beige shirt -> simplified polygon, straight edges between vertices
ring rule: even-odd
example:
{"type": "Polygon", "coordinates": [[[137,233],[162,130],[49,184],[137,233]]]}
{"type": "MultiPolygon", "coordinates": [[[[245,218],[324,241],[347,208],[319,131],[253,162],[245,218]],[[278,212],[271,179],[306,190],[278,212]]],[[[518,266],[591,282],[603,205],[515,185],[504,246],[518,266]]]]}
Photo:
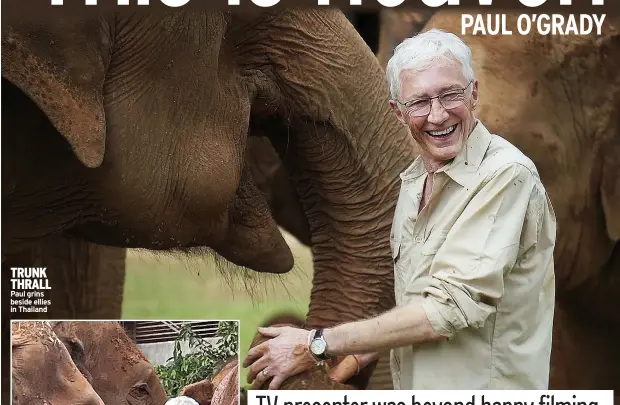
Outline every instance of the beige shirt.
{"type": "Polygon", "coordinates": [[[553,255],[556,235],[555,213],[533,162],[503,138],[490,134],[479,120],[463,149],[453,161],[436,172],[430,201],[417,215],[427,173],[420,157],[401,175],[402,183],[391,232],[391,245],[394,263],[396,302],[400,307],[414,300],[420,300],[434,330],[449,339],[394,349],[390,356],[395,389],[547,389],[548,382],[555,294],[553,255]]]}

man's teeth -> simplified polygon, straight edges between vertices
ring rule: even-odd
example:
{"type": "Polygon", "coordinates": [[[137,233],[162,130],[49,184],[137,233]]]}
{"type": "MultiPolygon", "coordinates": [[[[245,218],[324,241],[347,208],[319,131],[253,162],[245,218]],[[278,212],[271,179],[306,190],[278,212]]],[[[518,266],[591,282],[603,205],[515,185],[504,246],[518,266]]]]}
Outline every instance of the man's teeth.
{"type": "Polygon", "coordinates": [[[426,131],[432,136],[440,136],[445,135],[451,132],[455,129],[456,125],[454,125],[444,130],[436,131],[426,131]]]}

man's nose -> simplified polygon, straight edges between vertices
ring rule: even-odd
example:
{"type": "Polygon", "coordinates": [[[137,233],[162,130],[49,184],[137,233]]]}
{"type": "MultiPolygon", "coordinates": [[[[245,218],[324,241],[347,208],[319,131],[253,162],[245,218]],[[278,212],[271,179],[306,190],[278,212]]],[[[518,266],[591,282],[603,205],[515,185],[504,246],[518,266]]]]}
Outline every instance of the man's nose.
{"type": "Polygon", "coordinates": [[[440,125],[448,119],[449,115],[438,99],[431,99],[431,110],[427,118],[428,122],[435,125],[440,125]]]}

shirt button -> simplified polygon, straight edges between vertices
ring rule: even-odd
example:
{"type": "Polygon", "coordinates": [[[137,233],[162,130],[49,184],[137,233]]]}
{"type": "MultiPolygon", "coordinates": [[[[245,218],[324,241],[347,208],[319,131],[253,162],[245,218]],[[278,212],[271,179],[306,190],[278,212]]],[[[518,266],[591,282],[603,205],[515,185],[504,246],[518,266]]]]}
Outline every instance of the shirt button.
{"type": "Polygon", "coordinates": [[[415,239],[416,242],[419,243],[423,240],[422,239],[420,236],[416,236],[415,239]]]}

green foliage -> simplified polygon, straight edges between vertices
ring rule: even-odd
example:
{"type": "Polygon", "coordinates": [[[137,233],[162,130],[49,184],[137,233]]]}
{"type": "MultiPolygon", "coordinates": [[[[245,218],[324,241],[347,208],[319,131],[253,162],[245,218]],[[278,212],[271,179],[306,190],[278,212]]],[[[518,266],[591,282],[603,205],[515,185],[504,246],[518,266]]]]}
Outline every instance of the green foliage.
{"type": "Polygon", "coordinates": [[[220,321],[218,327],[218,341],[214,344],[205,341],[195,335],[189,324],[185,324],[181,327],[174,344],[173,356],[163,365],[156,366],[155,369],[169,397],[178,396],[180,390],[185,386],[206,379],[211,379],[222,364],[237,354],[238,346],[238,323],[233,321],[220,321]],[[189,351],[183,354],[181,344],[188,341],[189,351]]]}

